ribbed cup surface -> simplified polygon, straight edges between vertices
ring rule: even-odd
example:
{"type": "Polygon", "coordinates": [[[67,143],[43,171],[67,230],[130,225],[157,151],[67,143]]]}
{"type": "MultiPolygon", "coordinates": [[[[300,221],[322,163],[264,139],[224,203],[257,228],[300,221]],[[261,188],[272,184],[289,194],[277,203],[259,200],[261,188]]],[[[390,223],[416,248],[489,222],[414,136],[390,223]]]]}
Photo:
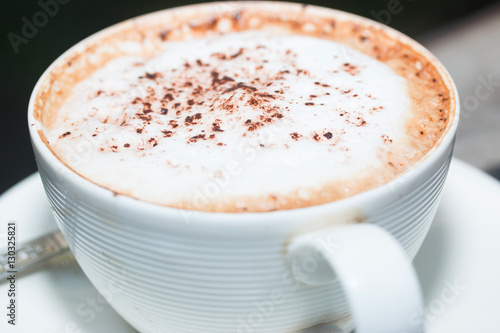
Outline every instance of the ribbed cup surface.
{"type": "MultiPolygon", "coordinates": [[[[322,323],[337,321],[338,325],[347,329],[352,329],[352,321],[348,318],[349,308],[338,282],[323,286],[307,286],[294,281],[282,249],[288,232],[268,234],[263,232],[261,237],[240,235],[235,228],[234,237],[206,237],[195,232],[168,231],[168,224],[187,223],[181,220],[174,221],[166,219],[163,232],[147,228],[134,212],[134,207],[115,205],[95,205],[92,198],[74,194],[71,187],[51,170],[46,171],[43,163],[39,163],[39,168],[48,197],[59,225],[79,263],[95,286],[118,312],[141,332],[215,332],[293,332],[322,323]]],[[[415,183],[407,194],[389,204],[369,212],[365,212],[366,222],[378,224],[393,234],[400,242],[411,257],[415,255],[425,236],[435,213],[450,160],[448,156],[436,169],[432,176],[420,184],[415,183]]]]}

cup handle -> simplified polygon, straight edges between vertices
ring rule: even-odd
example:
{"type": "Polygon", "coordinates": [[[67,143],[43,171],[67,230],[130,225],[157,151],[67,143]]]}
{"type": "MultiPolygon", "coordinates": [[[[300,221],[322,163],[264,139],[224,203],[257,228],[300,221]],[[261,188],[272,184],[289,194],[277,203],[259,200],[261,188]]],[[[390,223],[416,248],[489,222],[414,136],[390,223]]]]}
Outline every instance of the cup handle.
{"type": "Polygon", "coordinates": [[[305,284],[312,285],[325,285],[337,276],[349,303],[357,333],[422,333],[424,329],[421,321],[411,320],[423,311],[422,293],[415,270],[407,254],[395,238],[382,228],[368,223],[337,227],[294,238],[288,247],[294,277],[305,284]]]}

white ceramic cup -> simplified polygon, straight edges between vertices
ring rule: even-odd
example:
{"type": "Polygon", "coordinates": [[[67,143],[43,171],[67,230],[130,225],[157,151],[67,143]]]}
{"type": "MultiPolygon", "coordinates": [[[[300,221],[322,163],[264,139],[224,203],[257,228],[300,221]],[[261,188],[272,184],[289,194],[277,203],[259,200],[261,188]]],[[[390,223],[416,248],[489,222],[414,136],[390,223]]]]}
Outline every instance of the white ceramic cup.
{"type": "MultiPolygon", "coordinates": [[[[210,333],[270,332],[274,333],[303,332],[323,324],[329,327],[327,331],[349,331],[356,327],[356,333],[398,333],[423,331],[421,291],[411,261],[423,241],[435,213],[450,161],[459,116],[456,90],[446,71],[430,53],[415,42],[387,27],[387,32],[410,44],[434,63],[451,91],[455,109],[442,140],[412,169],[387,184],[346,199],[313,207],[262,213],[212,213],[187,211],[155,205],[113,193],[83,178],[67,167],[52,154],[39,135],[39,117],[34,116],[35,104],[57,64],[65,61],[93,40],[105,37],[108,32],[120,30],[120,25],[103,31],[78,44],[60,57],[43,75],[34,90],[29,107],[29,122],[34,151],[44,186],[58,224],[79,264],[95,286],[120,315],[141,332],[210,333]]],[[[221,3],[182,7],[141,17],[143,21],[182,15],[188,11],[211,11],[221,3]]],[[[377,24],[364,18],[324,8],[310,7],[311,11],[370,24],[377,24]]],[[[250,3],[266,10],[303,10],[299,4],[275,3],[250,3]]],[[[236,11],[249,5],[244,3],[225,3],[226,9],[236,11]]],[[[135,24],[125,21],[124,26],[135,24]]]]}

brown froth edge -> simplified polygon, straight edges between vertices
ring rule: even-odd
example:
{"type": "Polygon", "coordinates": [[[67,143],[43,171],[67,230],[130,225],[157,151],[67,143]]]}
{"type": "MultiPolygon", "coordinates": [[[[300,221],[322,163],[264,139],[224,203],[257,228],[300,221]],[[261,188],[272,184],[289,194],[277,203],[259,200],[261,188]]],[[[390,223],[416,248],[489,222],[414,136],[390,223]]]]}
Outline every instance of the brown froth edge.
{"type": "MultiPolygon", "coordinates": [[[[408,122],[407,131],[416,140],[424,140],[427,147],[411,158],[408,164],[392,163],[395,174],[404,173],[424,158],[426,154],[438,145],[454,121],[456,100],[452,83],[437,61],[429,52],[404,35],[370,20],[335,10],[289,3],[271,2],[222,2],[218,3],[194,5],[161,11],[132,19],[113,26],[86,39],[60,57],[44,77],[34,97],[34,118],[49,129],[57,116],[57,112],[74,86],[110,60],[126,54],[134,54],[146,57],[152,57],[161,52],[169,40],[181,40],[187,37],[201,37],[223,32],[242,31],[252,29],[278,29],[287,33],[310,36],[337,41],[387,64],[397,73],[407,79],[409,95],[416,109],[415,117],[408,122]],[[141,43],[141,49],[134,53],[125,50],[119,45],[124,41],[141,43]]],[[[371,189],[391,180],[387,179],[381,183],[368,176],[344,183],[326,184],[303,200],[297,193],[290,193],[285,197],[232,198],[227,201],[212,202],[203,207],[193,206],[192,202],[180,202],[173,207],[206,211],[233,212],[251,212],[298,208],[327,203],[371,189]],[[339,189],[350,187],[349,195],[339,189]]],[[[39,130],[41,140],[52,150],[43,133],[39,130]]],[[[119,193],[130,197],[130,193],[119,193]]],[[[392,156],[387,156],[389,164],[392,156]]]]}

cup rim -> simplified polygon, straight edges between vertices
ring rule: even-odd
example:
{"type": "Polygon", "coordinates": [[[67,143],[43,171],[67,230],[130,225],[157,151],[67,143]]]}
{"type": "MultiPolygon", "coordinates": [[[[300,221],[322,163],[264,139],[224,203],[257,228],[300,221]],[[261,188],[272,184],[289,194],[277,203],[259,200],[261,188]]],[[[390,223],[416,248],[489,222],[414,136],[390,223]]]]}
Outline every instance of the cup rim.
{"type": "Polygon", "coordinates": [[[406,181],[416,180],[428,167],[436,162],[447,150],[453,144],[460,117],[460,107],[457,89],[449,73],[440,61],[427,49],[419,43],[408,36],[392,28],[374,20],[350,13],[334,9],[313,5],[305,5],[314,12],[320,12],[338,19],[340,17],[381,28],[392,37],[411,45],[413,49],[421,54],[434,65],[452,96],[454,102],[451,107],[453,120],[449,121],[442,136],[429,151],[412,166],[389,182],[346,198],[326,203],[306,207],[260,212],[213,212],[176,208],[153,203],[121,194],[117,195],[112,191],[97,184],[85,178],[74,171],[61,161],[47,146],[38,133],[39,127],[34,115],[34,105],[40,88],[56,65],[91,41],[98,39],[119,29],[123,29],[139,20],[144,21],[153,16],[160,16],[193,9],[204,10],[209,10],[216,5],[234,6],[236,11],[250,5],[259,5],[267,8],[282,7],[293,10],[304,8],[304,4],[278,1],[218,1],[174,7],[141,15],[115,24],[101,30],[91,35],[74,45],[54,60],[37,81],[30,97],[28,108],[28,125],[33,147],[38,154],[53,167],[57,167],[68,172],[64,172],[64,177],[69,177],[72,182],[81,188],[104,200],[114,200],[125,207],[134,206],[136,210],[148,211],[165,216],[178,216],[180,212],[188,212],[194,214],[196,220],[207,219],[220,223],[230,221],[234,224],[235,217],[242,222],[255,220],[255,218],[265,216],[268,221],[279,219],[289,214],[300,214],[318,210],[328,211],[337,210],[341,207],[356,207],[361,203],[370,201],[386,192],[396,184],[406,181]]]}

